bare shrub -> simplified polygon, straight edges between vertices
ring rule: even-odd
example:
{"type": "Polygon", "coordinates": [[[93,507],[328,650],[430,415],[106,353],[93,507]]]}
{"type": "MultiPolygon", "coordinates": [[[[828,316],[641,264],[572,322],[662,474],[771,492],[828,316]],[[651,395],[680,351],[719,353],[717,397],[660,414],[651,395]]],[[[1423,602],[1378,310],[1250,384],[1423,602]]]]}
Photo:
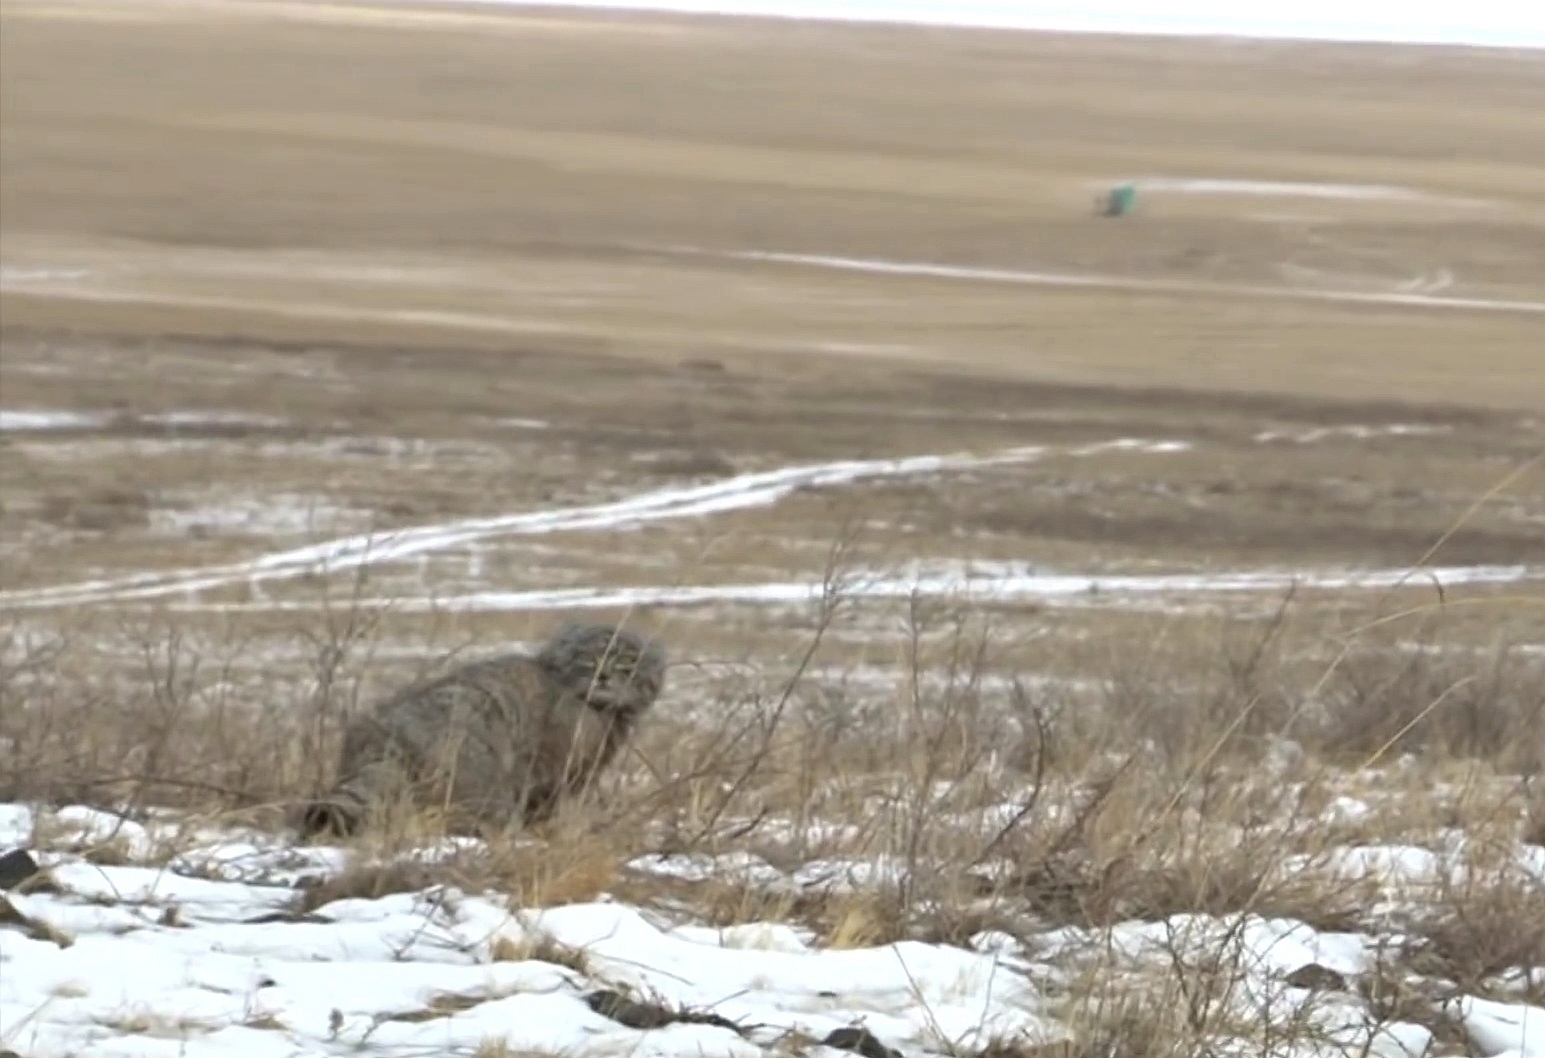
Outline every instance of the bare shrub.
{"type": "Polygon", "coordinates": [[[1202,631],[1159,636],[1141,649],[1109,658],[1100,671],[1105,696],[1100,720],[1123,732],[1126,738],[1157,748],[1168,760],[1192,762],[1219,754],[1261,754],[1271,740],[1292,736],[1296,714],[1291,673],[1284,673],[1284,644],[1288,634],[1293,596],[1289,594],[1269,613],[1250,620],[1226,619],[1202,631]]]}
{"type": "Polygon", "coordinates": [[[316,786],[319,747],[337,744],[339,720],[368,676],[373,634],[363,613],[351,625],[304,628],[261,640],[172,621],[133,625],[95,621],[39,636],[17,618],[10,638],[12,658],[0,668],[0,797],[44,803],[79,803],[131,809],[151,805],[209,812],[277,805],[304,795],[316,786]],[[267,665],[265,654],[310,656],[309,666],[267,665]]]}
{"type": "Polygon", "coordinates": [[[1317,738],[1325,753],[1365,759],[1373,755],[1420,753],[1432,756],[1460,756],[1486,760],[1501,768],[1536,774],[1545,764],[1545,677],[1536,661],[1504,644],[1485,657],[1464,657],[1443,651],[1441,640],[1431,635],[1403,650],[1377,649],[1358,651],[1339,665],[1325,689],[1317,738]]]}
{"type": "Polygon", "coordinates": [[[1411,935],[1401,954],[1406,966],[1427,977],[1451,983],[1456,994],[1484,994],[1495,989],[1503,975],[1512,974],[1536,1003],[1542,998],[1539,971],[1545,970],[1545,881],[1507,856],[1468,859],[1443,880],[1434,899],[1421,908],[1409,925],[1411,935]]]}

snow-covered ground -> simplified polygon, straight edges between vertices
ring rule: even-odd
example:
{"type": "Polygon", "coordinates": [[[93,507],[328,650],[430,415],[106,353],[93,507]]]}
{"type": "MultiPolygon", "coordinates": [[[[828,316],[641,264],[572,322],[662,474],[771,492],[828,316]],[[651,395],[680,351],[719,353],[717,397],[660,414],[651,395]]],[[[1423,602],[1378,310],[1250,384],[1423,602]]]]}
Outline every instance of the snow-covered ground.
{"type": "MultiPolygon", "coordinates": [[[[815,1043],[859,1024],[886,1043],[924,1053],[983,1047],[994,1038],[1058,1036],[1025,978],[1010,970],[1003,955],[921,943],[821,952],[791,926],[754,924],[719,930],[653,920],[633,908],[606,902],[542,910],[510,908],[500,899],[441,890],[333,902],[305,915],[291,913],[297,878],[323,876],[345,862],[337,850],[262,847],[247,837],[197,845],[171,860],[170,867],[92,865],[69,853],[38,854],[51,868],[51,891],[9,897],[22,921],[0,929],[0,1042],[33,1058],[67,1054],[226,1056],[357,1054],[522,1054],[759,1055],[802,1035],[815,1043]],[[627,1027],[641,1014],[605,1006],[605,992],[696,1017],[653,1028],[627,1027]]],[[[57,848],[114,835],[126,859],[153,860],[157,831],[76,807],[49,818],[57,848]]],[[[0,846],[27,839],[33,828],[26,808],[0,807],[0,846]]]]}
{"type": "MultiPolygon", "coordinates": [[[[1357,933],[1324,932],[1293,920],[1182,915],[1095,932],[1068,926],[1021,937],[981,932],[965,946],[903,942],[867,948],[823,949],[803,930],[774,922],[712,928],[607,900],[554,908],[521,907],[504,897],[439,887],[369,899],[340,899],[305,912],[296,907],[298,887],[344,868],[351,854],[246,832],[189,829],[170,817],[142,825],[79,806],[41,815],[22,805],[0,805],[0,849],[30,846],[47,870],[0,903],[0,1046],[30,1058],[72,1055],[276,1058],[316,1055],[713,1055],[814,1054],[969,1055],[1016,1043],[1024,1054],[1068,1035],[1053,995],[1091,961],[1135,979],[1206,959],[1229,959],[1240,975],[1225,996],[1234,1016],[1297,1026],[1272,1055],[1429,1058],[1461,1052],[1432,1046],[1433,1032],[1411,1021],[1375,1019],[1354,986],[1373,969],[1381,939],[1357,933]],[[84,848],[113,847],[113,866],[87,862],[84,848]]],[[[1452,996],[1431,1013],[1460,1027],[1476,1055],[1545,1058],[1545,1008],[1494,998],[1452,996]]],[[[1344,870],[1377,870],[1415,886],[1441,868],[1429,851],[1386,847],[1345,858],[1344,870]]],[[[638,866],[681,877],[706,868],[677,857],[638,866]]],[[[1545,850],[1524,846],[1519,862],[1545,884],[1545,850]]],[[[807,870],[791,884],[822,884],[807,870]]]]}

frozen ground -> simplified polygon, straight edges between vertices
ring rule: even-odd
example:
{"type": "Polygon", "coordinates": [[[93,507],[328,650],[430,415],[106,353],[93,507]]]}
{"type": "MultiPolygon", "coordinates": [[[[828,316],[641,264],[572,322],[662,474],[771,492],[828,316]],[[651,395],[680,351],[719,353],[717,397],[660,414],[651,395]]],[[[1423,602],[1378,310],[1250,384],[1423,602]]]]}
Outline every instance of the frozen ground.
{"type": "MultiPolygon", "coordinates": [[[[1384,938],[1353,932],[1325,932],[1291,920],[1183,915],[1095,932],[1063,927],[1016,938],[985,931],[962,947],[908,942],[845,950],[821,949],[803,930],[770,922],[712,929],[608,900],[545,909],[514,906],[503,896],[434,888],[371,899],[339,899],[306,913],[296,908],[297,886],[343,869],[351,857],[337,848],[295,847],[258,833],[189,829],[170,818],[143,825],[77,806],[36,818],[25,805],[0,806],[0,847],[30,846],[48,871],[8,897],[0,923],[0,1044],[30,1058],[88,1054],[106,1056],[503,1055],[704,1055],[819,1054],[971,1055],[1016,1045],[1022,1055],[1067,1036],[1052,997],[1095,959],[1135,980],[1204,958],[1227,960],[1239,973],[1226,998],[1238,1017],[1311,1027],[1313,1041],[1245,1052],[1219,1039],[1220,1053],[1417,1058],[1464,1053],[1433,1044],[1433,1031],[1415,1022],[1374,1017],[1355,986],[1373,973],[1384,938]],[[114,864],[89,862],[82,852],[111,846],[114,864]]],[[[1545,1057],[1545,1009],[1524,1003],[1457,995],[1427,1013],[1459,1026],[1476,1056],[1545,1057]]],[[[1420,848],[1347,849],[1337,869],[1370,877],[1413,901],[1447,869],[1444,857],[1420,848]]],[[[787,877],[764,864],[757,871],[766,885],[827,885],[819,871],[787,877]]],[[[1545,848],[1521,846],[1519,866],[1545,885],[1545,848]]],[[[659,874],[690,875],[704,865],[659,858],[637,866],[659,874]]]]}

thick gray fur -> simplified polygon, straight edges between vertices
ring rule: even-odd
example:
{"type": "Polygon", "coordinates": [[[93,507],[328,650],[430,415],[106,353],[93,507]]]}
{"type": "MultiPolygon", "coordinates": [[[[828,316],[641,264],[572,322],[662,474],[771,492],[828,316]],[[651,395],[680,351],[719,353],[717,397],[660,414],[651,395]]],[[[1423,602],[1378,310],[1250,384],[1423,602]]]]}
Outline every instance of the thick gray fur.
{"type": "Polygon", "coordinates": [[[444,810],[453,826],[527,823],[549,818],[563,798],[581,791],[609,764],[662,692],[667,658],[663,644],[617,626],[571,622],[560,628],[536,655],[510,653],[470,663],[385,698],[346,729],[336,787],[328,796],[305,806],[300,827],[303,838],[324,831],[346,834],[356,832],[371,813],[404,796],[415,808],[444,810]]]}

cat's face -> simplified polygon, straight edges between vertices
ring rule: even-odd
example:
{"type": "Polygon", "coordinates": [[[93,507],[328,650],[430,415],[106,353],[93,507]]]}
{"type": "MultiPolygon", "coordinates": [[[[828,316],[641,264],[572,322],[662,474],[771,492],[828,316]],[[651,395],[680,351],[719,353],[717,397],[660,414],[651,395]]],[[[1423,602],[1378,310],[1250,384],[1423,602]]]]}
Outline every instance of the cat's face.
{"type": "Polygon", "coordinates": [[[560,681],[582,696],[592,708],[633,718],[649,709],[663,690],[666,668],[666,656],[662,645],[635,632],[606,625],[585,625],[571,624],[558,632],[541,653],[541,660],[560,681]]]}

